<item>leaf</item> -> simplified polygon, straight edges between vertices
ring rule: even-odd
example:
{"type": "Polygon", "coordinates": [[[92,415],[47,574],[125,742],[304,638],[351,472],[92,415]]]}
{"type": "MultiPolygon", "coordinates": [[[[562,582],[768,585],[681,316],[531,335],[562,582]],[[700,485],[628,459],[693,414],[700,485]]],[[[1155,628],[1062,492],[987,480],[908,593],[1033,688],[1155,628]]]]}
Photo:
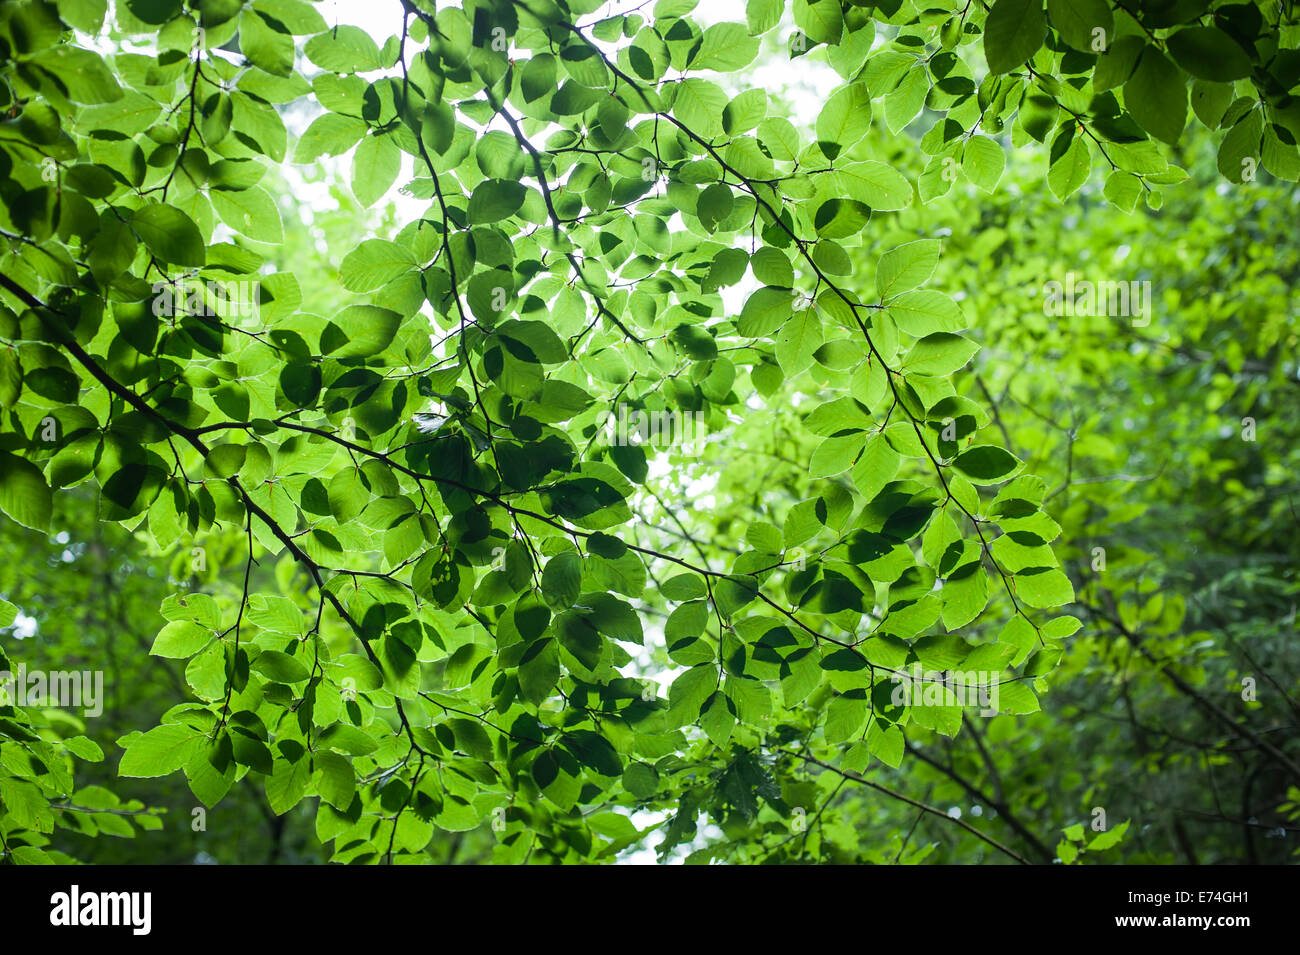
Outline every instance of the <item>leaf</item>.
{"type": "Polygon", "coordinates": [[[186,659],[201,650],[214,637],[210,631],[190,621],[171,621],[158,633],[149,652],[155,656],[176,659],[186,659]]]}
{"type": "Polygon", "coordinates": [[[1124,211],[1130,213],[1134,210],[1143,188],[1141,180],[1132,174],[1120,171],[1115,171],[1108,176],[1103,192],[1108,201],[1124,211]]]}
{"type": "Polygon", "coordinates": [[[367,32],[359,27],[345,24],[336,26],[311,38],[305,45],[304,52],[309,60],[322,69],[336,73],[353,73],[380,69],[383,65],[376,43],[367,32]]]}
{"type": "Polygon", "coordinates": [[[966,322],[957,303],[943,293],[936,290],[923,289],[903,293],[892,300],[888,307],[888,313],[900,330],[919,338],[940,331],[953,331],[965,327],[966,322]]]}
{"type": "Polygon", "coordinates": [[[200,731],[188,725],[175,723],[161,725],[134,738],[128,745],[118,767],[118,775],[128,777],[156,777],[168,775],[180,769],[196,752],[205,737],[200,731]]]}
{"type": "Polygon", "coordinates": [[[862,449],[866,439],[862,434],[850,434],[842,436],[835,436],[824,439],[812,453],[809,468],[809,476],[815,478],[831,477],[842,472],[852,464],[862,449]]]}
{"type": "Polygon", "coordinates": [[[1021,462],[1016,456],[1002,448],[991,445],[977,445],[962,452],[953,460],[953,467],[975,483],[986,484],[994,483],[1011,478],[1021,466],[1021,462]]]}
{"type": "Polygon", "coordinates": [[[742,336],[755,338],[769,336],[783,325],[793,314],[793,292],[789,289],[769,286],[757,289],[746,301],[737,322],[737,331],[742,336]]]}
{"type": "Polygon", "coordinates": [[[652,765],[639,762],[631,762],[623,773],[622,782],[625,789],[633,796],[640,799],[648,799],[659,791],[660,782],[658,773],[652,765]]]}
{"type": "Polygon", "coordinates": [[[1128,829],[1130,821],[1126,821],[1093,837],[1087,845],[1088,851],[1103,851],[1119,844],[1123,839],[1128,829]]]}
{"type": "Polygon", "coordinates": [[[204,461],[205,470],[210,474],[220,479],[227,479],[237,474],[242,467],[246,458],[247,449],[245,445],[226,443],[211,448],[204,461]]]}
{"type": "Polygon", "coordinates": [[[821,322],[813,308],[797,311],[782,327],[776,341],[776,357],[787,377],[791,377],[805,370],[812,364],[813,354],[823,341],[821,322]]]}
{"type": "Polygon", "coordinates": [[[517,675],[521,692],[526,700],[535,705],[539,705],[550,696],[559,680],[561,673],[559,659],[554,640],[540,640],[529,647],[519,665],[517,675]]]}
{"type": "Polygon", "coordinates": [[[393,340],[401,323],[401,315],[391,310],[368,305],[352,305],[340,311],[327,326],[321,336],[321,351],[337,358],[369,357],[384,351],[393,340]]]}
{"type": "Polygon", "coordinates": [[[817,43],[833,44],[839,42],[843,29],[843,14],[838,0],[817,0],[813,2],[806,0],[793,0],[793,11],[795,23],[807,37],[817,43]]]}
{"type": "Polygon", "coordinates": [[[1052,25],[1058,32],[1065,43],[1077,50],[1085,52],[1097,52],[1108,48],[1114,36],[1114,19],[1109,4],[1104,0],[1047,0],[1047,7],[1052,25]]]}
{"type": "Polygon", "coordinates": [[[252,9],[245,9],[240,18],[240,51],[257,67],[269,73],[280,76],[288,76],[293,72],[294,58],[293,36],[278,29],[252,9]]]}
{"type": "Polygon", "coordinates": [[[203,266],[206,260],[206,249],[203,237],[195,223],[185,213],[170,205],[153,203],[136,210],[131,217],[131,227],[152,254],[163,261],[182,266],[203,266]]]}
{"type": "Polygon", "coordinates": [[[1074,590],[1068,577],[1057,568],[1031,568],[1017,573],[1014,578],[1017,595],[1030,607],[1045,609],[1071,603],[1074,599],[1074,590]]]}
{"type": "Polygon", "coordinates": [[[767,110],[767,95],[764,90],[755,88],[744,91],[731,100],[723,111],[723,131],[730,136],[735,136],[755,128],[765,117],[767,110]]]}
{"type": "Polygon", "coordinates": [[[22,368],[15,350],[6,347],[0,353],[0,408],[11,408],[18,400],[22,391],[22,368]]]}
{"type": "Polygon", "coordinates": [[[29,61],[47,71],[55,77],[65,95],[74,102],[89,104],[111,103],[123,99],[123,92],[112,72],[101,57],[92,51],[69,45],[58,45],[38,52],[29,61]]]}
{"type": "Polygon", "coordinates": [[[5,451],[0,451],[0,510],[17,523],[38,530],[47,530],[50,522],[53,502],[51,492],[41,471],[28,461],[5,451]]]}
{"type": "Polygon", "coordinates": [[[692,668],[677,676],[669,688],[671,718],[679,725],[694,723],[699,717],[702,707],[718,686],[718,671],[714,665],[704,664],[692,668]]]}
{"type": "Polygon", "coordinates": [[[467,214],[470,222],[477,224],[493,223],[508,218],[519,210],[523,203],[527,190],[521,183],[499,179],[487,179],[475,187],[469,199],[467,214]]]}
{"type": "Polygon", "coordinates": [[[1007,73],[1021,66],[1034,55],[1044,42],[1047,30],[1042,0],[995,0],[985,23],[983,38],[984,51],[990,72],[997,74],[1007,73]]]}
{"type": "Polygon", "coordinates": [[[552,607],[559,609],[567,608],[575,602],[580,592],[582,567],[582,558],[575,551],[562,551],[548,561],[541,578],[541,588],[544,597],[552,607]]]}
{"type": "Polygon", "coordinates": [[[1206,81],[1228,82],[1249,77],[1252,70],[1251,61],[1245,50],[1226,33],[1216,26],[1184,26],[1167,38],[1167,48],[1175,63],[1194,77],[1206,81]]]}
{"type": "Polygon", "coordinates": [[[965,145],[963,154],[962,167],[969,179],[979,188],[986,192],[993,193],[1004,170],[1006,159],[1003,149],[997,142],[987,136],[973,136],[965,145]]]}
{"type": "Polygon", "coordinates": [[[878,262],[875,281],[878,295],[882,301],[911,290],[925,282],[933,272],[938,262],[941,246],[937,239],[921,239],[899,246],[884,253],[878,262]]]}
{"type": "Polygon", "coordinates": [[[861,456],[854,465],[852,472],[852,479],[860,494],[868,501],[873,500],[888,483],[893,480],[901,464],[901,456],[889,443],[883,434],[874,434],[868,439],[861,456]]]}
{"type": "Polygon", "coordinates": [[[734,206],[734,197],[730,187],[721,183],[715,183],[705,188],[700,194],[696,209],[701,222],[708,231],[715,232],[721,221],[729,216],[734,206]]]}
{"type": "Polygon", "coordinates": [[[235,191],[227,190],[212,190],[209,195],[214,208],[223,221],[233,229],[251,238],[265,242],[278,243],[284,241],[283,227],[279,211],[269,194],[259,187],[254,186],[247,189],[235,191]]]}
{"type": "Polygon", "coordinates": [[[401,155],[392,138],[387,135],[373,135],[363,138],[356,151],[353,162],[351,183],[353,194],[363,206],[369,207],[385,195],[396,180],[401,168],[401,155]]]}
{"type": "Polygon", "coordinates": [[[1186,122],[1188,95],[1183,75],[1166,56],[1153,46],[1148,46],[1142,53],[1135,71],[1124,85],[1124,102],[1133,119],[1144,129],[1157,138],[1171,144],[1179,140],[1186,122]]]}
{"type": "Polygon", "coordinates": [[[1221,142],[1217,157],[1217,166],[1222,175],[1232,183],[1242,183],[1261,157],[1263,118],[1261,110],[1253,109],[1232,126],[1221,142]]]}
{"type": "Polygon", "coordinates": [[[818,146],[829,159],[833,159],[853,145],[864,136],[870,127],[872,115],[870,90],[863,84],[851,84],[832,94],[818,117],[816,126],[818,146]]]}
{"type": "Polygon", "coordinates": [[[977,344],[961,336],[946,332],[936,332],[918,340],[905,357],[901,367],[904,372],[940,376],[946,376],[965,366],[979,349],[977,344]]]}
{"type": "Polygon", "coordinates": [[[284,759],[275,759],[272,773],[267,779],[265,784],[268,802],[273,812],[281,816],[297,805],[306,794],[311,777],[311,763],[306,757],[291,761],[284,759]]]}
{"type": "Polygon", "coordinates": [[[303,663],[288,654],[279,651],[263,650],[251,664],[251,668],[266,677],[270,682],[290,684],[307,681],[311,674],[303,663]]]}
{"type": "Polygon", "coordinates": [[[340,277],[345,288],[354,292],[367,292],[386,286],[395,279],[416,267],[415,258],[409,250],[391,241],[380,239],[367,239],[346,255],[340,265],[340,277]]]}
{"type": "Polygon", "coordinates": [[[343,755],[327,750],[317,750],[311,757],[314,767],[313,776],[316,790],[322,800],[340,811],[345,811],[351,803],[356,791],[356,777],[350,760],[343,755]]]}
{"type": "Polygon", "coordinates": [[[723,72],[732,72],[747,66],[758,54],[759,42],[748,34],[744,26],[737,23],[722,22],[714,24],[706,28],[701,39],[699,48],[690,64],[691,68],[697,70],[708,69],[723,72]]]}
{"type": "Polygon", "coordinates": [[[672,111],[677,118],[698,135],[713,136],[721,132],[721,117],[729,98],[726,92],[717,84],[697,78],[686,78],[674,86],[675,94],[672,103],[672,111]]]}
{"type": "MultiPolygon", "coordinates": [[[[1049,186],[1055,196],[1063,202],[1087,181],[1091,166],[1091,156],[1086,137],[1082,135],[1074,135],[1072,130],[1067,146],[1056,156],[1057,148],[1055,143],[1048,178],[1049,186]]],[[[1066,133],[1060,135],[1065,138],[1066,133]]]]}
{"type": "Polygon", "coordinates": [[[840,168],[838,175],[841,188],[847,194],[865,203],[873,209],[881,211],[895,211],[909,206],[913,195],[911,185],[904,176],[893,167],[885,163],[873,161],[865,161],[850,164],[840,168]]]}
{"type": "Polygon", "coordinates": [[[313,120],[297,143],[294,153],[294,163],[307,163],[315,160],[322,155],[340,155],[357,143],[366,133],[366,123],[360,119],[331,112],[327,112],[313,120]]]}
{"type": "Polygon", "coordinates": [[[573,756],[563,750],[549,749],[540,752],[534,761],[532,769],[534,779],[547,798],[562,810],[570,810],[577,801],[581,791],[581,768],[573,756]]]}
{"type": "Polygon", "coordinates": [[[885,115],[886,123],[891,132],[896,134],[900,132],[912,122],[920,111],[930,91],[929,75],[924,66],[917,64],[907,71],[898,87],[885,96],[885,115]]]}

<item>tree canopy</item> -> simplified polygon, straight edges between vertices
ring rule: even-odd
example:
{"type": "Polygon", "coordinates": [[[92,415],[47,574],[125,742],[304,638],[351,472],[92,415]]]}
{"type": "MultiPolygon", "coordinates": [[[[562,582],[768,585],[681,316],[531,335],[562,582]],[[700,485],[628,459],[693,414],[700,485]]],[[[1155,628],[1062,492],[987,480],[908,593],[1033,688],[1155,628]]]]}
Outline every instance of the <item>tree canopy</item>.
{"type": "Polygon", "coordinates": [[[695,0],[613,7],[595,0],[403,0],[381,38],[306,0],[19,0],[0,7],[0,547],[0,669],[103,671],[107,716],[0,698],[0,832],[5,862],[188,860],[610,862],[644,850],[697,862],[1280,861],[1300,810],[1295,627],[1296,308],[1300,21],[1289,4],[1173,0],[747,1],[731,23],[695,0]]]}

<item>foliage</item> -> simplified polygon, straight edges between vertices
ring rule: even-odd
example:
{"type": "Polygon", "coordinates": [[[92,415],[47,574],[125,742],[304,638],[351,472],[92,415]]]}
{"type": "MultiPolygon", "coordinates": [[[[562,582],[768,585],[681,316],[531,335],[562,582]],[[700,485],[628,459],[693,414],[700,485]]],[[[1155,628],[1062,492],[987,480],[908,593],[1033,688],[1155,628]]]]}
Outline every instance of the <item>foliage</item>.
{"type": "MultiPolygon", "coordinates": [[[[698,23],[687,0],[598,19],[592,0],[481,0],[447,8],[410,0],[383,44],[299,0],[23,1],[0,10],[0,227],[7,242],[0,291],[0,507],[33,564],[56,532],[102,535],[157,576],[113,575],[133,631],[153,600],[163,621],[145,637],[157,664],[111,662],[110,682],[170,672],[177,683],[134,695],[112,783],[84,764],[102,750],[73,724],[15,705],[0,716],[0,784],[6,857],[63,861],[65,834],[157,826],[145,781],[181,774],[203,808],[292,821],[292,847],[336,862],[414,862],[466,853],[500,862],[610,860],[658,832],[657,854],[701,861],[921,861],[940,845],[909,846],[920,816],[943,828],[951,858],[1072,862],[1097,779],[1055,781],[1079,802],[1055,806],[1014,747],[1072,757],[1070,727],[1039,711],[1049,684],[1069,680],[1068,708],[1098,705],[1090,685],[1117,655],[1191,699],[1270,767],[1266,798],[1281,808],[1295,758],[1207,696],[1207,624],[1161,588],[1203,586],[1206,567],[1170,562],[1145,578],[1139,539],[1158,541],[1160,520],[1196,521],[1206,502],[1169,504],[1167,481],[1229,482],[1253,529],[1198,527],[1195,544],[1233,558],[1264,540],[1294,558],[1278,471],[1297,454],[1286,424],[1249,467],[1205,448],[1222,421],[1288,396],[1292,253],[1264,276],[1243,247],[1217,260],[1220,296],[1203,295],[1202,245],[1139,247],[1133,263],[1159,277],[1164,339],[1137,336],[1119,360],[1110,318],[1053,323],[1037,299],[1053,265],[1126,243],[1125,230],[1206,221],[1236,237],[1234,208],[1214,188],[1298,178],[1297,26],[1281,4],[996,2],[966,6],[750,0],[745,23],[698,23]],[[813,118],[745,80],[772,57],[827,64],[837,79],[813,118]],[[900,704],[897,677],[912,669],[990,673],[1000,713],[981,727],[942,684],[900,704]],[[911,783],[957,788],[998,814],[997,837],[902,791],[911,783]],[[302,165],[322,162],[341,211],[308,224],[290,199],[302,165]],[[1201,419],[1134,400],[1160,374],[1211,392],[1201,419]],[[364,220],[409,171],[410,221],[364,220]],[[1093,478],[1164,468],[1138,504],[1093,478]],[[1132,442],[1178,425],[1177,457],[1147,462],[1132,442]],[[1092,541],[1112,548],[1105,579],[1089,573],[1092,541]],[[1167,186],[1180,215],[1158,219],[1167,186]]],[[[73,602],[5,574],[5,594],[44,626],[73,602]]],[[[1279,562],[1223,575],[1280,605],[1295,591],[1279,562]]],[[[1245,244],[1286,242],[1286,214],[1263,207],[1245,244]]],[[[1234,605],[1214,627],[1253,641],[1260,629],[1234,605]]],[[[1085,858],[1116,847],[1123,823],[1083,844],[1085,858]]],[[[1118,821],[1161,801],[1146,791],[1118,821]]]]}

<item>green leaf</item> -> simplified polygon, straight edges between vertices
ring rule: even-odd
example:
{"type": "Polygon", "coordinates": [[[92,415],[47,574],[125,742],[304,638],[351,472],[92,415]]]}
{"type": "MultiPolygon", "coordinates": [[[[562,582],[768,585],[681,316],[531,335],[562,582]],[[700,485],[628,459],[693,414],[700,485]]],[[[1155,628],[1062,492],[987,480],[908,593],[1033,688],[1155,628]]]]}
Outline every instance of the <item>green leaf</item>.
{"type": "Polygon", "coordinates": [[[265,784],[268,802],[273,812],[281,816],[297,805],[306,794],[311,777],[311,765],[309,759],[304,757],[291,762],[285,759],[275,759],[272,773],[267,779],[265,784]]]}
{"type": "Polygon", "coordinates": [[[1194,77],[1206,81],[1228,82],[1249,77],[1252,70],[1251,60],[1244,49],[1226,33],[1216,26],[1185,26],[1167,38],[1167,48],[1175,63],[1194,77]]]}
{"type": "Polygon", "coordinates": [[[1047,7],[1052,25],[1058,32],[1065,43],[1077,50],[1096,53],[1108,48],[1114,37],[1114,17],[1106,0],[1047,0],[1047,7]]]}
{"type": "Polygon", "coordinates": [[[222,479],[227,479],[237,474],[242,467],[246,459],[247,447],[243,445],[226,443],[211,448],[204,461],[205,470],[213,476],[222,479]]]}
{"type": "Polygon", "coordinates": [[[1088,851],[1103,851],[1119,844],[1123,839],[1131,822],[1127,820],[1111,829],[1100,833],[1092,838],[1087,845],[1088,851]]]}
{"type": "Polygon", "coordinates": [[[280,76],[288,76],[293,72],[294,58],[294,44],[292,35],[281,31],[253,10],[246,8],[240,17],[240,50],[254,65],[269,73],[280,76]]]}
{"type": "Polygon", "coordinates": [[[840,89],[829,98],[818,117],[816,126],[818,146],[828,158],[833,159],[853,145],[865,135],[870,127],[872,117],[871,94],[865,84],[853,84],[840,89]]]}
{"type": "Polygon", "coordinates": [[[346,255],[340,266],[340,277],[345,288],[354,292],[366,292],[384,287],[397,278],[413,269],[417,264],[413,255],[408,249],[393,242],[381,239],[367,239],[346,255]]]}
{"type": "Polygon", "coordinates": [[[979,349],[977,344],[961,336],[946,332],[936,332],[918,340],[905,357],[901,367],[904,372],[940,376],[946,376],[965,366],[979,349]]]}
{"type": "Polygon", "coordinates": [[[1253,109],[1232,126],[1221,142],[1217,157],[1217,167],[1224,177],[1234,183],[1242,183],[1258,163],[1262,149],[1263,118],[1261,109],[1253,109]]]}
{"type": "Polygon", "coordinates": [[[677,118],[693,131],[704,136],[714,136],[722,131],[721,117],[729,98],[725,91],[715,83],[697,78],[686,78],[674,86],[675,93],[672,103],[672,111],[677,118]]]}
{"type": "Polygon", "coordinates": [[[247,189],[235,191],[225,190],[212,190],[209,195],[214,208],[223,221],[233,229],[253,239],[265,242],[278,243],[284,241],[283,227],[279,211],[269,194],[259,187],[254,186],[247,189]]]}
{"type": "Polygon", "coordinates": [[[723,128],[727,135],[735,136],[755,128],[765,118],[767,110],[767,93],[762,89],[756,88],[744,91],[731,100],[723,111],[723,128]]]}
{"type": "Polygon", "coordinates": [[[975,483],[986,484],[996,483],[1010,478],[1019,470],[1021,463],[1017,457],[1003,448],[991,445],[978,445],[965,450],[954,459],[952,466],[975,483]]]}
{"type": "Polygon", "coordinates": [[[755,338],[769,336],[783,325],[793,314],[794,295],[790,289],[769,286],[757,289],[746,301],[737,322],[737,330],[741,336],[755,338]]]}
{"type": "Polygon", "coordinates": [[[853,483],[866,501],[873,500],[888,483],[893,480],[901,464],[901,456],[889,443],[883,434],[874,434],[868,439],[861,456],[853,467],[852,475],[853,483]]]}
{"type": "Polygon", "coordinates": [[[1143,186],[1141,180],[1132,174],[1120,171],[1115,171],[1110,174],[1104,187],[1103,192],[1108,201],[1124,211],[1131,213],[1135,208],[1138,200],[1141,196],[1143,186]]]}
{"type": "Polygon", "coordinates": [[[477,185],[470,196],[467,213],[469,219],[472,223],[481,224],[491,223],[506,219],[518,211],[523,204],[527,190],[521,183],[502,179],[487,179],[477,185]]]}
{"type": "Polygon", "coordinates": [[[1048,177],[1049,186],[1056,197],[1063,201],[1075,192],[1087,181],[1091,167],[1091,157],[1086,136],[1076,133],[1071,129],[1067,134],[1063,132],[1054,146],[1048,177]],[[1069,143],[1058,153],[1058,145],[1063,138],[1069,143]]]}
{"type": "Polygon", "coordinates": [[[965,143],[961,167],[968,177],[978,188],[990,193],[994,191],[1004,171],[1006,159],[1003,149],[996,141],[986,136],[974,136],[965,143]]]}
{"type": "Polygon", "coordinates": [[[321,351],[336,358],[370,357],[384,351],[393,340],[401,323],[401,315],[391,310],[368,305],[352,305],[339,312],[327,326],[321,336],[321,351]]]}
{"type": "Polygon", "coordinates": [[[692,668],[677,676],[669,688],[670,718],[678,725],[693,723],[698,719],[703,705],[718,687],[718,670],[711,664],[704,664],[692,668]]]}
{"type": "Polygon", "coordinates": [[[732,72],[748,65],[758,53],[759,42],[748,34],[743,25],[725,22],[711,25],[705,29],[699,47],[689,66],[695,70],[709,69],[724,72],[732,72]]]}
{"type": "Polygon", "coordinates": [[[101,57],[92,51],[69,45],[58,45],[39,52],[28,61],[53,74],[66,96],[74,102],[89,104],[111,103],[123,99],[123,92],[112,72],[101,57]]]}
{"type": "Polygon", "coordinates": [[[153,203],[136,210],[131,217],[131,227],[152,255],[165,262],[183,266],[203,266],[206,260],[206,249],[203,236],[191,218],[175,207],[160,203],[153,203]]]}
{"type": "Polygon", "coordinates": [[[1044,609],[1068,604],[1074,600],[1074,590],[1068,577],[1057,568],[1032,568],[1018,572],[1014,578],[1017,595],[1030,607],[1044,609]]]}
{"type": "Polygon", "coordinates": [[[965,327],[966,323],[959,306],[945,294],[936,290],[922,289],[901,294],[892,300],[888,307],[888,313],[900,330],[918,338],[940,331],[954,331],[965,327]]]}
{"type": "Polygon", "coordinates": [[[172,723],[158,726],[147,732],[136,736],[128,744],[118,768],[118,775],[128,777],[157,777],[171,774],[184,766],[202,744],[204,736],[199,730],[186,724],[172,723]]]}
{"type": "Polygon", "coordinates": [[[812,364],[813,354],[822,343],[823,337],[821,322],[813,308],[798,310],[782,327],[777,337],[776,348],[776,357],[787,377],[792,377],[808,368],[812,364]]]}
{"type": "Polygon", "coordinates": [[[212,632],[190,621],[179,620],[170,622],[164,626],[155,639],[150,650],[151,655],[173,659],[186,659],[201,650],[213,637],[212,632]]]}
{"type": "Polygon", "coordinates": [[[10,408],[17,402],[22,390],[22,368],[15,350],[7,348],[0,352],[0,408],[10,408]]]}
{"type": "Polygon", "coordinates": [[[862,449],[866,439],[862,434],[850,434],[842,436],[835,436],[824,439],[812,453],[809,468],[809,476],[815,478],[831,477],[842,472],[852,464],[862,449]]]}
{"type": "Polygon", "coordinates": [[[37,467],[26,460],[4,451],[0,451],[0,510],[17,523],[38,530],[48,530],[52,511],[52,495],[43,475],[37,467]]]}
{"type": "Polygon", "coordinates": [[[696,208],[697,214],[705,228],[711,232],[716,231],[720,222],[729,216],[734,206],[734,196],[730,187],[721,183],[715,183],[705,188],[700,194],[696,208]]]}
{"type": "Polygon", "coordinates": [[[793,0],[793,11],[795,23],[808,38],[817,43],[835,44],[839,42],[843,29],[843,15],[840,4],[835,0],[793,0]]]}
{"type": "Polygon", "coordinates": [[[351,148],[365,135],[367,127],[364,120],[331,112],[327,112],[313,120],[297,143],[294,153],[294,163],[307,163],[315,160],[322,155],[339,155],[351,148]]]}
{"type": "Polygon", "coordinates": [[[558,609],[568,608],[575,602],[580,592],[582,569],[582,557],[574,551],[562,551],[548,561],[541,577],[541,587],[543,595],[551,606],[558,609]]]}
{"type": "Polygon", "coordinates": [[[941,247],[940,241],[932,239],[922,239],[901,245],[883,254],[877,265],[875,282],[878,295],[882,301],[916,288],[928,279],[937,265],[941,247]]]}
{"type": "Polygon", "coordinates": [[[359,27],[344,24],[336,26],[311,38],[304,47],[304,53],[310,61],[322,69],[336,73],[364,72],[378,69],[384,66],[377,45],[367,32],[359,27]]]}
{"type": "Polygon", "coordinates": [[[1166,56],[1153,46],[1148,46],[1142,53],[1135,71],[1124,85],[1124,102],[1133,118],[1140,126],[1159,139],[1172,144],[1179,140],[1186,122],[1188,95],[1182,73],[1166,56]]]}
{"type": "Polygon", "coordinates": [[[384,196],[396,180],[401,168],[401,154],[391,136],[385,135],[366,136],[358,146],[354,157],[351,182],[353,194],[363,206],[369,207],[384,196]]]}
{"type": "Polygon", "coordinates": [[[286,653],[270,650],[263,650],[251,664],[251,668],[264,676],[271,682],[290,684],[306,681],[310,676],[310,672],[300,661],[286,653]]]}
{"type": "Polygon", "coordinates": [[[986,60],[990,71],[996,74],[1008,73],[1022,65],[1034,55],[1044,42],[1047,30],[1042,0],[995,0],[984,27],[983,43],[986,60]]]}
{"type": "Polygon", "coordinates": [[[356,790],[356,777],[350,759],[340,754],[327,750],[317,750],[311,757],[314,768],[313,775],[316,791],[322,800],[340,811],[345,811],[354,798],[356,790]]]}
{"type": "Polygon", "coordinates": [[[890,165],[874,161],[863,161],[849,164],[840,168],[837,172],[841,189],[850,196],[864,202],[874,210],[883,211],[895,211],[909,206],[913,195],[911,185],[903,175],[890,165]]]}

